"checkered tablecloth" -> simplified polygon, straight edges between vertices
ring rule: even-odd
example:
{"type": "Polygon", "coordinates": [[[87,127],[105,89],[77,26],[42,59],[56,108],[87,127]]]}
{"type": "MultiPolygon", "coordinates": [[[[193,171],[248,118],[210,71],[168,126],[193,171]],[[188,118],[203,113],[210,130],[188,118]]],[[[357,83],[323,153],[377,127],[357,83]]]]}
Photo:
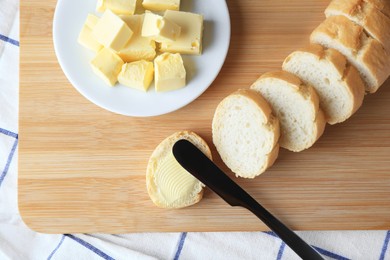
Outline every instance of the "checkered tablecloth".
{"type": "MultiPolygon", "coordinates": [[[[18,0],[0,0],[0,259],[141,259],[299,259],[273,232],[204,233],[149,233],[116,235],[104,234],[66,234],[50,235],[37,233],[29,229],[23,222],[18,212],[17,200],[18,102],[19,21],[18,0]]],[[[335,259],[390,260],[390,251],[389,247],[390,231],[329,231],[325,232],[298,232],[306,241],[312,245],[327,259],[335,259]]]]}

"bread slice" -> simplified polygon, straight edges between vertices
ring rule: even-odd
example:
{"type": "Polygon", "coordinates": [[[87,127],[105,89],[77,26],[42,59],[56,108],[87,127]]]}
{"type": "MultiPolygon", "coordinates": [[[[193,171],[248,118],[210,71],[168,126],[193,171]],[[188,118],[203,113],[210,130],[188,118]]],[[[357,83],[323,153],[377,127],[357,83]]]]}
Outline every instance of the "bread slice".
{"type": "Polygon", "coordinates": [[[366,85],[366,92],[375,93],[388,77],[390,74],[390,56],[379,42],[366,34],[361,26],[354,23],[344,16],[331,16],[318,26],[311,34],[311,43],[319,44],[326,47],[335,49],[342,53],[347,58],[349,62],[357,68],[361,75],[366,85]]]}
{"type": "Polygon", "coordinates": [[[286,71],[279,71],[263,74],[250,88],[262,94],[272,107],[274,112],[280,121],[281,135],[279,143],[281,147],[285,148],[291,151],[298,152],[311,147],[323,133],[326,123],[323,112],[319,107],[319,99],[317,94],[313,87],[306,85],[296,76],[286,71]]]}
{"type": "Polygon", "coordinates": [[[341,123],[353,115],[362,104],[364,98],[365,90],[364,83],[355,67],[348,63],[345,57],[340,53],[333,49],[324,49],[321,45],[313,44],[302,50],[294,52],[287,57],[283,64],[283,70],[290,72],[297,76],[306,84],[314,87],[319,96],[320,102],[320,107],[324,110],[326,121],[331,124],[341,123]]]}
{"type": "Polygon", "coordinates": [[[182,139],[188,140],[203,152],[208,158],[212,159],[211,152],[206,142],[199,136],[193,132],[187,131],[180,131],[182,132],[177,132],[163,140],[156,148],[149,159],[146,172],[146,180],[147,190],[151,199],[156,206],[164,208],[182,208],[198,203],[202,198],[204,185],[184,169],[176,160],[172,152],[172,148],[175,142],[182,139]]]}
{"type": "Polygon", "coordinates": [[[253,178],[261,174],[274,163],[278,155],[279,148],[278,141],[280,133],[278,119],[271,113],[272,109],[261,95],[252,90],[246,89],[242,89],[233,93],[221,101],[215,112],[212,124],[212,129],[213,141],[224,163],[235,173],[237,177],[249,178],[253,178]]]}
{"type": "MultiPolygon", "coordinates": [[[[383,45],[387,52],[390,52],[390,18],[380,11],[374,4],[369,1],[355,0],[333,0],[326,9],[325,12],[326,17],[342,15],[363,27],[367,34],[371,37],[379,41],[383,45]]],[[[388,4],[390,6],[390,0],[388,4]]]]}

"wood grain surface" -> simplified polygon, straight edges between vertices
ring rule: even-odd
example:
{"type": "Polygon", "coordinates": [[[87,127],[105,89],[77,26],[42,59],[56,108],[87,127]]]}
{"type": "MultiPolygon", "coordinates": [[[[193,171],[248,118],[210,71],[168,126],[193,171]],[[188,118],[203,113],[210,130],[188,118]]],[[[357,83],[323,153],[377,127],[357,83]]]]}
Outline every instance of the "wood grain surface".
{"type": "MultiPolygon", "coordinates": [[[[231,45],[226,62],[219,76],[209,89],[193,103],[174,113],[152,118],[133,118],[110,113],[89,102],[72,87],[59,67],[52,45],[52,21],[56,0],[21,0],[20,114],[19,179],[19,209],[24,221],[30,228],[43,233],[105,232],[109,233],[185,231],[246,231],[267,230],[266,226],[244,209],[231,207],[210,191],[206,191],[204,198],[199,204],[185,209],[167,210],[156,208],[149,199],[145,186],[145,170],[149,156],[159,142],[176,131],[185,130],[195,131],[209,143],[217,164],[228,172],[216,152],[211,140],[211,120],[217,104],[226,96],[239,88],[249,87],[262,73],[278,69],[286,56],[293,51],[307,45],[310,32],[324,19],[323,11],[329,0],[228,0],[232,26],[231,45]]],[[[347,122],[334,126],[328,126],[323,136],[314,147],[299,154],[282,150],[275,166],[254,180],[236,179],[244,188],[273,213],[294,230],[343,230],[390,229],[390,82],[388,81],[377,93],[366,97],[363,107],[347,122]]]]}

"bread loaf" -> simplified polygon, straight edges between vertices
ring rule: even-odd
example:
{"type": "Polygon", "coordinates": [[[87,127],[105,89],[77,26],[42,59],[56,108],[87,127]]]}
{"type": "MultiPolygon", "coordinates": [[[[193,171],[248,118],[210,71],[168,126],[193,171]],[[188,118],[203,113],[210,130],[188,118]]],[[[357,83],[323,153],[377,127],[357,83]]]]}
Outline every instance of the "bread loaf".
{"type": "Polygon", "coordinates": [[[283,64],[283,69],[297,76],[306,84],[313,86],[319,95],[320,102],[320,106],[324,111],[327,122],[331,124],[341,123],[353,115],[362,104],[364,97],[365,89],[364,84],[356,68],[349,64],[344,56],[334,49],[324,49],[321,45],[313,44],[306,48],[299,51],[295,51],[286,58],[283,64]]]}
{"type": "Polygon", "coordinates": [[[279,148],[278,141],[280,133],[278,119],[274,117],[270,106],[261,95],[252,90],[247,90],[241,89],[222,100],[218,106],[215,112],[212,124],[212,129],[213,141],[223,161],[237,176],[247,178],[254,178],[262,173],[273,164],[278,155],[279,148]]]}
{"type": "Polygon", "coordinates": [[[279,143],[281,147],[285,148],[291,151],[298,152],[306,149],[312,146],[322,134],[326,123],[323,112],[319,107],[319,99],[317,94],[313,87],[305,84],[296,76],[286,71],[279,71],[263,74],[250,88],[262,94],[271,106],[275,114],[280,120],[281,135],[279,143]]]}
{"type": "MultiPolygon", "coordinates": [[[[342,15],[346,17],[352,21],[362,26],[369,36],[379,41],[384,47],[389,54],[390,52],[390,17],[387,16],[370,1],[354,0],[333,0],[325,10],[326,17],[342,15]]],[[[386,4],[390,5],[390,1],[386,4]]]]}
{"type": "Polygon", "coordinates": [[[366,85],[366,92],[375,93],[388,77],[390,74],[390,56],[379,42],[366,34],[361,26],[356,24],[343,16],[332,16],[328,18],[313,31],[310,38],[312,43],[319,44],[327,48],[332,48],[337,50],[343,54],[347,58],[349,62],[357,68],[361,75],[366,85]]]}

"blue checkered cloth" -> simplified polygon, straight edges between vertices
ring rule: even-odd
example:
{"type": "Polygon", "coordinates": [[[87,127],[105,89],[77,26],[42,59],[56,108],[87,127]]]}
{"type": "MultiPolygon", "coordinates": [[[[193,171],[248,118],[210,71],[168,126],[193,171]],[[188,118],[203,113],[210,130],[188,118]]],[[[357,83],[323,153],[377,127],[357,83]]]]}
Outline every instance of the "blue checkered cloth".
{"type": "MultiPolygon", "coordinates": [[[[55,235],[39,234],[29,229],[22,221],[17,209],[17,169],[18,129],[18,70],[19,48],[19,25],[18,4],[17,0],[0,0],[0,259],[154,259],[300,259],[297,255],[282,241],[272,232],[203,233],[147,233],[118,235],[102,234],[71,234],[55,235]]],[[[330,231],[325,232],[298,232],[300,236],[317,249],[326,259],[337,259],[390,260],[390,251],[389,247],[390,231],[330,231]]]]}

